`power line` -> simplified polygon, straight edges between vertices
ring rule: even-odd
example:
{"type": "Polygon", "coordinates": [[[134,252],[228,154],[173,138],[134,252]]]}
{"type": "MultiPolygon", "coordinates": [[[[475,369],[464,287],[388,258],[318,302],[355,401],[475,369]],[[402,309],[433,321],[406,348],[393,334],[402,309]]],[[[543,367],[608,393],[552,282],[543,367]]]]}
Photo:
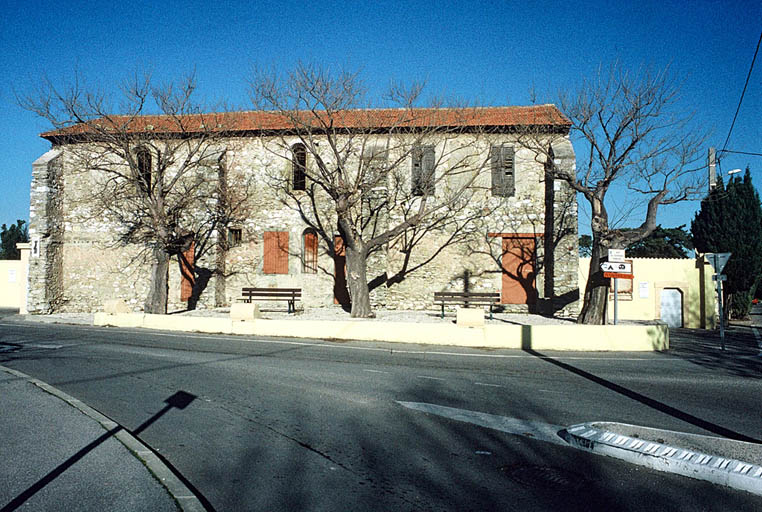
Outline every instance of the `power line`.
{"type": "Polygon", "coordinates": [[[762,153],[750,152],[741,151],[727,150],[721,150],[720,153],[725,153],[740,154],[756,156],[762,156],[762,153]]]}
{"type": "Polygon", "coordinates": [[[726,139],[721,152],[725,152],[728,143],[730,138],[745,94],[754,65],[762,40],[762,33],[760,33],[760,37],[757,44],[756,48],[745,83],[733,120],[726,139]]]}

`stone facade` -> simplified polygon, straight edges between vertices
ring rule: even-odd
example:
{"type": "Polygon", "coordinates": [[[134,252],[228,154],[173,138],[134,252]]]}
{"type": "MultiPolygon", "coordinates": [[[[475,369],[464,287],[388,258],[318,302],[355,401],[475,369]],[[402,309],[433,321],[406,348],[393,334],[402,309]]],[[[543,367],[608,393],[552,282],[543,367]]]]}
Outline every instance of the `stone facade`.
{"type": "MultiPolygon", "coordinates": [[[[485,160],[493,145],[509,145],[515,149],[515,191],[512,197],[490,197],[490,166],[484,166],[473,185],[483,191],[473,206],[490,212],[473,225],[469,238],[441,249],[448,232],[429,233],[410,255],[408,267],[431,260],[403,279],[394,279],[405,257],[393,242],[371,256],[368,262],[368,279],[375,283],[370,295],[373,306],[394,309],[432,308],[433,292],[446,290],[501,291],[505,277],[501,268],[503,239],[519,235],[533,241],[536,252],[534,260],[536,304],[504,304],[506,311],[536,310],[571,315],[576,314],[578,303],[577,207],[575,194],[565,182],[547,179],[547,164],[532,151],[522,147],[517,136],[508,130],[483,137],[472,149],[485,160]]],[[[137,312],[141,309],[149,286],[149,265],[140,257],[141,247],[120,246],[115,235],[120,227],[97,215],[82,199],[94,176],[78,167],[70,156],[72,142],[60,143],[33,163],[30,215],[30,238],[39,242],[39,251],[33,250],[30,266],[29,312],[100,311],[106,299],[121,299],[137,312]]],[[[203,287],[196,307],[212,307],[234,303],[244,287],[301,287],[304,307],[333,306],[336,264],[328,240],[318,240],[317,273],[306,272],[303,260],[306,225],[296,210],[285,205],[283,195],[270,185],[273,173],[289,174],[289,163],[267,148],[268,139],[246,133],[226,140],[225,175],[211,170],[206,178],[210,183],[229,177],[245,177],[255,184],[244,220],[229,227],[242,233],[240,241],[225,251],[216,237],[227,237],[228,233],[214,233],[205,253],[196,260],[198,286],[203,287]],[[288,273],[270,274],[263,273],[265,232],[288,232],[288,273]]],[[[557,166],[574,166],[574,153],[567,136],[562,132],[547,137],[557,166]]],[[[189,305],[181,299],[179,262],[173,261],[169,272],[169,311],[184,309],[189,305]]],[[[393,210],[388,213],[392,222],[397,213],[393,210]]]]}

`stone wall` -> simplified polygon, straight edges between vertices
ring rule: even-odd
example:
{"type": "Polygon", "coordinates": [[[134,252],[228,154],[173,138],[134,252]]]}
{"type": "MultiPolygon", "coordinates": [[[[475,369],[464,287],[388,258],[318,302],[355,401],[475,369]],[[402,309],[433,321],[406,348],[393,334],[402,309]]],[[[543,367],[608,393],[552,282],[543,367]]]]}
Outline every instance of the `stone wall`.
{"type": "Polygon", "coordinates": [[[33,163],[33,167],[30,197],[30,220],[29,233],[32,249],[29,270],[29,291],[27,306],[29,312],[46,314],[59,309],[64,302],[63,269],[63,241],[64,227],[62,219],[62,204],[65,192],[62,175],[63,174],[62,151],[58,149],[51,149],[33,163]]]}
{"type": "MultiPolygon", "coordinates": [[[[541,308],[561,314],[575,314],[578,303],[577,210],[574,192],[564,183],[546,179],[546,166],[509,134],[489,136],[471,148],[485,161],[491,143],[516,144],[516,190],[513,197],[499,198],[490,197],[490,165],[483,166],[473,184],[476,189],[469,212],[486,212],[457,244],[443,247],[451,232],[428,232],[409,255],[407,268],[427,263],[410,274],[399,275],[405,259],[399,244],[387,244],[368,260],[368,280],[378,278],[370,296],[374,307],[411,309],[432,307],[434,291],[448,290],[501,291],[502,275],[500,267],[501,233],[519,233],[533,235],[537,242],[537,285],[541,308]]],[[[33,164],[30,236],[40,236],[40,256],[30,264],[30,311],[40,313],[56,310],[81,311],[101,310],[104,299],[122,298],[134,311],[141,311],[148,287],[149,265],[140,255],[140,247],[118,246],[115,235],[120,228],[104,218],[96,219],[81,198],[93,176],[66,164],[65,145],[47,153],[33,164]]],[[[242,287],[302,287],[304,307],[332,306],[335,268],[331,239],[319,239],[318,273],[304,273],[302,259],[305,224],[298,211],[285,205],[288,200],[271,185],[275,176],[287,176],[290,171],[289,162],[266,147],[268,141],[255,138],[230,138],[225,159],[226,176],[249,177],[254,184],[245,218],[231,227],[243,230],[242,242],[226,251],[216,238],[227,233],[214,233],[197,265],[205,274],[196,280],[201,291],[197,307],[212,307],[235,302],[242,287]],[[263,239],[265,231],[289,232],[288,274],[263,274],[263,239]]],[[[185,309],[188,305],[180,300],[180,274],[178,261],[172,260],[169,277],[169,310],[185,309]]],[[[573,166],[573,152],[567,138],[557,157],[573,166]]],[[[317,207],[326,208],[329,225],[337,225],[327,202],[317,207]]],[[[527,305],[506,305],[507,310],[526,311],[527,305]]],[[[391,223],[401,214],[392,210],[388,215],[391,223]]],[[[463,157],[455,150],[451,158],[463,157]]],[[[213,181],[222,175],[208,176],[213,181]]]]}

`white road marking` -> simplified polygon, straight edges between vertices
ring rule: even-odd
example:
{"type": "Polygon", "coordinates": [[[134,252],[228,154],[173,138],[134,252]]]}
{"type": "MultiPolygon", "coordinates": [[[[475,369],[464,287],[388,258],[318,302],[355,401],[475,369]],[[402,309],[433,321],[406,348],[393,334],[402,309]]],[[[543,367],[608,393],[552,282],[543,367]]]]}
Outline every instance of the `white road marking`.
{"type": "Polygon", "coordinates": [[[561,445],[567,444],[558,436],[558,432],[565,427],[546,423],[502,416],[426,403],[398,401],[400,405],[413,410],[436,415],[463,422],[512,434],[561,445]]]}
{"type": "Polygon", "coordinates": [[[474,382],[475,385],[480,386],[492,387],[501,388],[505,386],[494,384],[478,382],[474,382]]]}
{"type": "Polygon", "coordinates": [[[375,373],[384,374],[389,374],[390,372],[376,370],[368,369],[364,369],[365,372],[375,373]]]}
{"type": "Polygon", "coordinates": [[[417,378],[427,379],[430,380],[444,381],[447,379],[434,377],[418,375],[417,378]]]}

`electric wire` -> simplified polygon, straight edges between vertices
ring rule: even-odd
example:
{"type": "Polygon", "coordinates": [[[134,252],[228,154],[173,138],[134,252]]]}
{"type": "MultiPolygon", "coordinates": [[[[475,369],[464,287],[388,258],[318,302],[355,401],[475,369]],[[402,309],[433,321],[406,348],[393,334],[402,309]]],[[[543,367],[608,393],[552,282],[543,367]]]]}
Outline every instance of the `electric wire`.
{"type": "Polygon", "coordinates": [[[758,41],[750,67],[749,71],[746,78],[745,84],[742,91],[736,111],[723,147],[721,153],[726,151],[726,148],[729,141],[737,118],[739,113],[740,109],[752,72],[759,49],[762,42],[762,33],[760,33],[760,37],[758,41]]]}

